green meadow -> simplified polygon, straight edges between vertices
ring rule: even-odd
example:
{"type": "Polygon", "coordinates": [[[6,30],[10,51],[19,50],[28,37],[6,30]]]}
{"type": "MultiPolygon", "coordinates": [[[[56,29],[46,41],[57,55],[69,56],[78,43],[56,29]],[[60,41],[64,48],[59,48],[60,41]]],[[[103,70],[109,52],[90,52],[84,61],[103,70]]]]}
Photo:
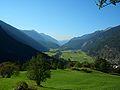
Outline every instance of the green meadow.
{"type": "MultiPolygon", "coordinates": [[[[60,52],[62,53],[60,57],[66,60],[70,59],[72,61],[77,61],[81,62],[81,63],[86,61],[89,62],[93,62],[93,58],[89,56],[85,53],[79,50],[64,50],[60,52]]],[[[50,56],[52,56],[56,54],[57,52],[57,50],[51,50],[48,52],[44,52],[50,56]]]]}
{"type": "Polygon", "coordinates": [[[47,80],[48,81],[42,83],[43,87],[40,87],[36,86],[35,82],[31,80],[30,81],[27,77],[26,71],[22,72],[17,76],[13,76],[12,78],[0,78],[0,90],[13,90],[13,89],[16,85],[17,82],[21,81],[25,81],[30,85],[28,86],[32,86],[37,87],[38,90],[120,90],[120,76],[118,76],[102,73],[103,72],[94,71],[91,73],[87,73],[80,71],[75,71],[71,70],[67,69],[69,70],[52,70],[51,74],[52,72],[51,78],[47,80]]]}

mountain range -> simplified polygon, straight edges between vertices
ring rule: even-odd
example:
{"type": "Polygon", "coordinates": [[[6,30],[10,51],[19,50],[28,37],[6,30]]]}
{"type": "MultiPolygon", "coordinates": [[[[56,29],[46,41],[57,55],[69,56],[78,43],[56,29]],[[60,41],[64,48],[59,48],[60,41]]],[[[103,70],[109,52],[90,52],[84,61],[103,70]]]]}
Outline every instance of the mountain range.
{"type": "Polygon", "coordinates": [[[34,30],[22,30],[22,32],[23,32],[30,37],[36,41],[40,44],[48,49],[53,48],[53,49],[58,48],[59,48],[59,42],[55,39],[50,36],[47,35],[43,33],[39,33],[34,30]]]}
{"type": "Polygon", "coordinates": [[[48,47],[47,49],[46,47],[42,45],[38,42],[29,36],[25,34],[25,33],[18,29],[2,21],[0,21],[0,62],[11,60],[9,61],[16,61],[21,63],[27,60],[28,59],[29,59],[33,56],[37,55],[39,53],[43,55],[44,55],[44,54],[40,52],[48,51],[48,47]]]}
{"type": "Polygon", "coordinates": [[[31,59],[30,58],[38,53],[44,52],[49,50],[50,48],[54,48],[54,49],[58,48],[60,50],[81,50],[92,56],[98,56],[107,60],[114,64],[120,64],[120,26],[110,27],[104,30],[100,30],[93,33],[87,34],[80,37],[76,37],[71,39],[71,40],[64,41],[62,46],[60,46],[60,42],[48,35],[41,33],[39,33],[34,30],[20,30],[2,21],[0,21],[0,63],[1,61],[10,60],[17,60],[20,62],[21,62],[27,59],[31,59]],[[63,44],[64,43],[66,44],[63,44]]]}
{"type": "Polygon", "coordinates": [[[80,37],[76,37],[71,39],[68,43],[65,44],[61,47],[59,48],[64,50],[69,49],[74,50],[78,50],[78,49],[83,51],[87,53],[92,56],[98,56],[104,58],[112,63],[116,64],[120,64],[120,24],[119,26],[113,27],[108,28],[104,30],[97,31],[93,33],[84,35],[80,37]]]}
{"type": "Polygon", "coordinates": [[[0,62],[7,61],[8,60],[12,61],[17,60],[19,62],[21,62],[25,60],[25,59],[29,59],[34,55],[39,52],[39,51],[33,48],[32,47],[25,44],[17,40],[10,35],[8,33],[3,27],[2,25],[1,27],[1,20],[0,22],[0,62]]]}

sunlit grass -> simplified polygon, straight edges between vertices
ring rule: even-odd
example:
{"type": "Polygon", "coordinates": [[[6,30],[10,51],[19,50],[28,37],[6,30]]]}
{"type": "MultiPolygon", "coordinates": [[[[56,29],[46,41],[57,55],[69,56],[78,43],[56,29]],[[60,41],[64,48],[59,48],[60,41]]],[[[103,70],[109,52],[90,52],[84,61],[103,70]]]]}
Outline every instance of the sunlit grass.
{"type": "MultiPolygon", "coordinates": [[[[86,61],[91,63],[92,62],[94,61],[92,57],[89,56],[85,53],[79,50],[65,50],[60,52],[62,52],[61,58],[65,59],[66,60],[71,59],[69,60],[74,61],[85,62],[86,61]]],[[[54,51],[46,52],[44,52],[50,56],[52,56],[56,54],[55,49],[54,51]]]]}
{"type": "MultiPolygon", "coordinates": [[[[41,84],[45,87],[38,87],[37,86],[38,90],[63,90],[67,89],[74,90],[82,90],[80,89],[85,90],[120,90],[120,76],[116,76],[103,73],[102,72],[94,71],[91,73],[87,73],[79,71],[65,70],[56,70],[52,71],[52,74],[51,79],[49,79],[45,82],[41,84]]],[[[25,81],[31,86],[35,86],[36,88],[36,85],[34,81],[30,80],[26,77],[26,72],[21,72],[19,76],[13,76],[12,78],[8,79],[4,78],[0,78],[0,90],[13,90],[13,89],[18,81],[25,81]]]]}

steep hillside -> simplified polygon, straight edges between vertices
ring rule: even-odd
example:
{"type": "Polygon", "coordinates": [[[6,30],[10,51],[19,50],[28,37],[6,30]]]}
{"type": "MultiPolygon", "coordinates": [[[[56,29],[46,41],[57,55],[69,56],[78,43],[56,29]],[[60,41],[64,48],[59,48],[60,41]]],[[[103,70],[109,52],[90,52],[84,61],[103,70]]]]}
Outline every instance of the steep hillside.
{"type": "Polygon", "coordinates": [[[10,36],[4,31],[5,30],[0,27],[0,62],[11,60],[12,61],[17,60],[17,62],[24,62],[24,60],[30,59],[33,55],[37,54],[39,51],[36,50],[29,46],[22,43],[21,43],[10,36]]]}
{"type": "Polygon", "coordinates": [[[16,40],[22,43],[30,46],[35,49],[39,51],[47,51],[47,48],[46,48],[42,45],[30,37],[28,36],[18,29],[17,29],[10,25],[2,21],[0,21],[0,25],[5,32],[10,36],[16,40]]]}
{"type": "Polygon", "coordinates": [[[42,33],[39,33],[34,30],[22,30],[22,31],[33,39],[35,40],[42,45],[49,49],[52,48],[58,48],[59,46],[58,42],[59,44],[59,42],[53,38],[49,36],[42,33]]]}
{"type": "Polygon", "coordinates": [[[7,24],[2,21],[0,21],[0,62],[9,61],[15,61],[19,63],[22,63],[29,59],[33,56],[37,54],[37,53],[41,53],[43,56],[44,54],[39,51],[46,51],[47,49],[32,39],[22,32],[15,28],[7,24]]]}
{"type": "Polygon", "coordinates": [[[115,64],[120,64],[120,53],[119,55],[120,51],[120,26],[115,26],[117,27],[110,28],[106,30],[98,31],[91,34],[85,35],[84,36],[71,39],[68,43],[62,46],[61,49],[81,49],[81,50],[86,52],[91,55],[96,56],[98,55],[99,56],[106,59],[115,64]]]}
{"type": "Polygon", "coordinates": [[[87,42],[91,40],[95,39],[95,37],[100,36],[98,35],[102,34],[103,31],[97,31],[91,34],[87,34],[80,37],[77,37],[73,38],[67,43],[62,46],[61,45],[61,49],[65,49],[63,50],[68,49],[69,51],[69,49],[73,50],[82,49],[88,44],[87,42]]]}
{"type": "Polygon", "coordinates": [[[50,36],[43,33],[40,33],[41,36],[47,41],[53,42],[54,43],[59,44],[59,42],[57,40],[50,36]]]}

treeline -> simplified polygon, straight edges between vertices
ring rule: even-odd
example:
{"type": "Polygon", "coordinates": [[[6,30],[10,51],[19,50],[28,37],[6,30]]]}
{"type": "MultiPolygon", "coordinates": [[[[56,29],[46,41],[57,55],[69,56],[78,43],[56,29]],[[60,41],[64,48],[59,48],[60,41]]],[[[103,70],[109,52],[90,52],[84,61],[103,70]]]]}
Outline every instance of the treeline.
{"type": "MultiPolygon", "coordinates": [[[[89,73],[93,72],[92,71],[92,69],[107,73],[110,73],[119,75],[120,73],[120,67],[116,65],[112,65],[111,63],[104,59],[99,57],[97,57],[93,63],[85,62],[81,63],[77,61],[65,60],[61,58],[60,57],[61,53],[59,52],[54,55],[55,56],[50,57],[44,54],[45,55],[41,54],[37,54],[39,55],[33,57],[28,61],[26,63],[20,64],[16,63],[18,64],[11,62],[4,62],[0,64],[0,77],[5,78],[11,78],[12,75],[18,75],[19,73],[19,71],[23,71],[23,70],[27,71],[27,77],[30,79],[35,81],[38,86],[42,86],[41,83],[42,82],[47,81],[45,80],[48,80],[46,79],[51,77],[51,70],[62,69],[70,69],[79,71],[83,71],[89,73]]],[[[28,84],[24,82],[21,82],[21,84],[18,84],[17,88],[19,88],[14,90],[21,90],[21,87],[24,90],[23,88],[24,87],[18,86],[22,84],[28,84]]],[[[35,90],[33,89],[28,89],[31,90],[35,90]]],[[[27,89],[26,89],[25,90],[29,90],[27,89]]]]}
{"type": "MultiPolygon", "coordinates": [[[[57,53],[51,57],[47,55],[43,54],[38,54],[37,56],[31,57],[33,58],[31,59],[36,58],[39,56],[42,56],[38,58],[38,60],[42,58],[44,61],[45,62],[49,64],[49,68],[54,70],[59,69],[73,68],[77,67],[75,68],[89,68],[93,69],[107,73],[120,73],[120,66],[115,64],[111,64],[111,63],[104,59],[99,57],[95,58],[94,62],[92,63],[86,62],[86,61],[81,63],[77,61],[72,61],[69,59],[70,60],[65,60],[62,58],[60,58],[61,54],[59,51],[58,53],[57,53]]],[[[15,63],[11,62],[4,62],[0,64],[0,75],[3,77],[11,77],[9,76],[3,75],[5,74],[9,71],[11,71],[13,73],[14,70],[26,71],[28,68],[30,60],[29,60],[26,62],[21,64],[20,62],[20,65],[17,61],[17,63],[13,62],[15,63]],[[3,72],[4,70],[4,69],[8,71],[3,72]],[[7,69],[11,68],[10,69],[12,70],[8,70],[7,69]]],[[[10,75],[12,75],[11,73],[10,75]]]]}

